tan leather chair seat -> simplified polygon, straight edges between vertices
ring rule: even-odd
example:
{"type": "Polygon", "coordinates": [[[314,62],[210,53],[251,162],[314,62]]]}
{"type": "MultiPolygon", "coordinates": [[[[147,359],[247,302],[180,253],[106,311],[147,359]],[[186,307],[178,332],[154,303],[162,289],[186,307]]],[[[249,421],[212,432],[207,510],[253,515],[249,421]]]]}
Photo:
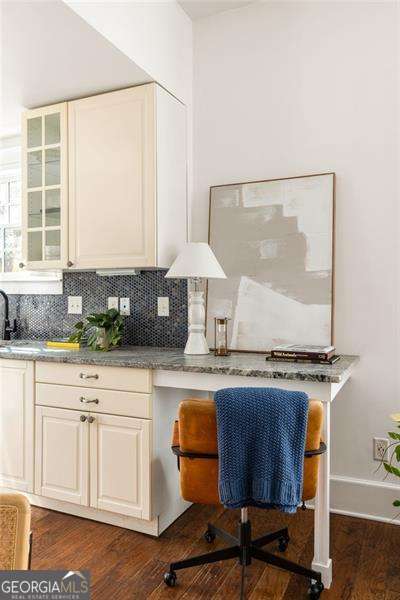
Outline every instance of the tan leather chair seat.
{"type": "MultiPolygon", "coordinates": [[[[179,410],[179,421],[175,423],[173,438],[173,446],[180,446],[180,451],[204,454],[217,454],[217,430],[215,402],[211,400],[193,398],[182,401],[179,410]]],[[[184,499],[191,502],[215,505],[220,504],[218,489],[218,458],[189,458],[180,457],[180,478],[181,494],[184,499]]],[[[306,450],[318,449],[320,444],[323,415],[322,402],[315,400],[309,400],[309,406],[306,442],[306,450]]],[[[318,478],[318,469],[320,457],[317,455],[304,460],[303,495],[303,501],[309,500],[315,497],[318,478]]]]}

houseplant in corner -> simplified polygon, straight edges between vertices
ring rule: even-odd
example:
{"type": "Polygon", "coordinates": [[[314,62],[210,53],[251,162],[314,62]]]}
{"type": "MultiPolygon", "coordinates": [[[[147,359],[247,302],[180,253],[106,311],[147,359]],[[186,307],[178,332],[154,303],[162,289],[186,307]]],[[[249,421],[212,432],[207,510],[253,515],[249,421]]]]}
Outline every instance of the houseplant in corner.
{"type": "Polygon", "coordinates": [[[110,309],[103,313],[94,313],[89,315],[86,319],[86,323],[82,321],[75,324],[75,332],[69,338],[68,342],[81,342],[85,334],[87,334],[87,345],[92,349],[98,351],[108,351],[115,347],[120,345],[123,329],[123,319],[119,312],[115,309],[110,309]]]}
{"type": "MultiPolygon", "coordinates": [[[[396,432],[397,431],[389,431],[388,434],[392,441],[388,447],[385,452],[382,462],[387,474],[391,474],[395,476],[400,478],[400,468],[393,465],[394,460],[395,458],[397,463],[400,463],[400,431],[396,432]]],[[[395,414],[391,415],[392,420],[397,424],[397,428],[400,430],[400,413],[395,414]]],[[[400,506],[400,499],[393,500],[393,506],[399,508],[400,506]]]]}

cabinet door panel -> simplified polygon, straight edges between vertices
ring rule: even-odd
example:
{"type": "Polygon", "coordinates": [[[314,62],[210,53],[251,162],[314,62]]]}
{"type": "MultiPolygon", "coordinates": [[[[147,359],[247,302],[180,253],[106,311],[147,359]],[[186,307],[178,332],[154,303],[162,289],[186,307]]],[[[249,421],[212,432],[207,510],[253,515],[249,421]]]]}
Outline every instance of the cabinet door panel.
{"type": "Polygon", "coordinates": [[[68,185],[67,102],[32,110],[24,113],[22,123],[22,242],[23,267],[32,270],[66,268],[68,259],[68,185]]]}
{"type": "Polygon", "coordinates": [[[155,128],[154,85],[150,84],[70,102],[68,106],[69,150],[69,188],[70,258],[75,268],[112,268],[156,266],[155,245],[155,128]]]}
{"type": "Polygon", "coordinates": [[[90,503],[92,507],[139,518],[150,519],[150,435],[151,421],[136,419],[128,417],[120,417],[105,415],[96,415],[94,421],[90,427],[91,486],[90,503]]]}
{"type": "Polygon", "coordinates": [[[36,483],[35,488],[36,494],[81,505],[88,505],[88,471],[89,459],[88,454],[89,426],[87,421],[81,422],[81,412],[45,407],[36,407],[36,483]]]}
{"type": "Polygon", "coordinates": [[[0,485],[25,492],[33,492],[33,452],[34,406],[34,387],[33,362],[7,361],[0,361],[0,485]]]}

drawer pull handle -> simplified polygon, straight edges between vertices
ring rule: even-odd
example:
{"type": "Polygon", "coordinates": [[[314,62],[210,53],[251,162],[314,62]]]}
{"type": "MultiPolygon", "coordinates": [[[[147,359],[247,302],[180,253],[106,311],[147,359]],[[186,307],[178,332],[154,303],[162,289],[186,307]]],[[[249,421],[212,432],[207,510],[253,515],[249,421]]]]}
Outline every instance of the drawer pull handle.
{"type": "Polygon", "coordinates": [[[95,398],[96,399],[89,399],[82,396],[81,398],[80,396],[80,402],[85,404],[92,403],[99,404],[99,399],[95,398]]]}
{"type": "Polygon", "coordinates": [[[81,414],[80,419],[81,422],[85,422],[87,419],[88,418],[84,415],[82,415],[81,414]]]}
{"type": "Polygon", "coordinates": [[[80,378],[83,379],[98,379],[99,377],[99,375],[97,374],[89,374],[81,372],[79,375],[80,378]]]}
{"type": "Polygon", "coordinates": [[[89,416],[87,420],[88,420],[89,423],[93,423],[95,421],[95,417],[91,416],[89,416]]]}

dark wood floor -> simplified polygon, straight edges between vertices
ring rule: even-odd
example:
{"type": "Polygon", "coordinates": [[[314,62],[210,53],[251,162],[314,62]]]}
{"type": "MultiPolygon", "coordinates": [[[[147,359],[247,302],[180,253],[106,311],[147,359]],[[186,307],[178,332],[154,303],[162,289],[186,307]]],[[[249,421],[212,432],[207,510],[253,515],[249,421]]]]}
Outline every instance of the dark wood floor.
{"type": "MultiPolygon", "coordinates": [[[[170,561],[208,551],[211,547],[201,538],[208,520],[235,533],[238,511],[194,505],[158,539],[115,527],[38,508],[33,507],[33,525],[34,539],[32,569],[87,569],[91,571],[93,600],[162,599],[210,599],[228,600],[238,598],[240,582],[240,568],[232,561],[179,572],[179,585],[175,588],[167,588],[161,579],[170,561]]],[[[332,555],[334,562],[334,583],[331,589],[323,594],[321,598],[347,600],[400,600],[400,530],[398,526],[336,515],[331,515],[332,555]]],[[[279,528],[285,524],[289,524],[291,540],[286,556],[308,566],[312,558],[313,548],[313,511],[300,511],[294,516],[287,516],[277,512],[252,509],[250,513],[254,536],[279,528]]],[[[248,569],[246,578],[247,600],[270,599],[298,600],[307,597],[307,583],[303,579],[263,565],[255,561],[248,569]]],[[[223,547],[221,543],[214,542],[212,548],[223,547]]]]}

